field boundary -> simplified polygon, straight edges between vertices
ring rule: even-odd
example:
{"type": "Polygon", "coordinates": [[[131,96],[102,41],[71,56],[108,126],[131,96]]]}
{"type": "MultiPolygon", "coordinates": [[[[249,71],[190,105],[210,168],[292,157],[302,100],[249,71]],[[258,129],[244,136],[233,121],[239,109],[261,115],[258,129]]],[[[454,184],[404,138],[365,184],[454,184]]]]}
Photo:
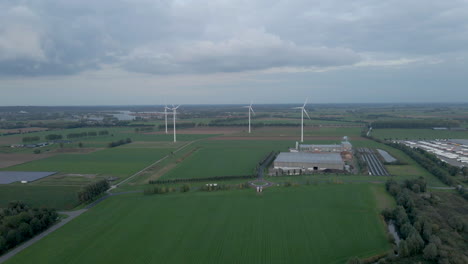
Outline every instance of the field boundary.
{"type": "Polygon", "coordinates": [[[204,139],[199,139],[190,142],[182,146],[170,154],[168,154],[162,158],[158,160],[141,170],[137,172],[129,177],[118,183],[114,185],[109,189],[106,191],[108,192],[129,181],[135,177],[139,175],[150,168],[159,163],[170,157],[170,155],[171,155],[180,151],[190,145],[204,139]]]}

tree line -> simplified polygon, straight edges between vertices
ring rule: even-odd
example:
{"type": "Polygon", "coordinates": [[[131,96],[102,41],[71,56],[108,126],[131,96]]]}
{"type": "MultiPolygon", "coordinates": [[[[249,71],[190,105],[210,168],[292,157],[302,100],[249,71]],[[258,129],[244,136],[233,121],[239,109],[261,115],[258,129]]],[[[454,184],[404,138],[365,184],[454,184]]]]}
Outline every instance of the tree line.
{"type": "Polygon", "coordinates": [[[111,148],[119,146],[126,144],[128,144],[132,142],[131,138],[127,138],[126,140],[122,139],[122,140],[110,142],[108,145],[109,148],[111,148]]]}
{"type": "MultiPolygon", "coordinates": [[[[109,135],[109,131],[105,130],[100,130],[102,131],[93,131],[77,133],[70,133],[66,135],[67,140],[68,139],[73,139],[86,137],[101,136],[109,135]]],[[[63,139],[63,135],[57,134],[50,134],[43,137],[48,141],[59,140],[63,139]]],[[[28,136],[22,138],[22,142],[25,143],[38,141],[42,138],[39,136],[28,136]]]]}
{"type": "Polygon", "coordinates": [[[69,139],[73,139],[87,137],[100,136],[104,136],[109,135],[109,131],[105,130],[102,130],[97,132],[95,131],[84,132],[78,133],[73,133],[67,134],[67,138],[69,139]]]}
{"type": "Polygon", "coordinates": [[[29,136],[27,137],[23,137],[22,140],[23,143],[26,143],[38,141],[40,140],[40,137],[38,136],[29,136]]]}
{"type": "Polygon", "coordinates": [[[448,170],[452,166],[440,160],[434,155],[425,151],[425,150],[418,148],[411,148],[405,145],[398,143],[385,143],[390,146],[398,149],[402,151],[428,171],[435,176],[441,181],[447,185],[452,186],[456,183],[453,179],[448,170]]]}
{"type": "Polygon", "coordinates": [[[109,182],[105,179],[99,181],[91,183],[85,186],[84,186],[82,190],[78,192],[78,198],[81,203],[88,202],[95,199],[97,197],[103,193],[110,188],[109,182]]]}
{"type": "MultiPolygon", "coordinates": [[[[197,126],[197,123],[191,122],[186,122],[182,123],[176,123],[176,129],[179,128],[179,129],[188,128],[193,128],[197,126]]],[[[160,124],[159,126],[158,124],[158,129],[163,130],[161,129],[165,129],[165,124],[160,124]]],[[[168,127],[171,127],[169,124],[168,127]]],[[[199,123],[198,125],[200,125],[199,123]]]]}
{"type": "Polygon", "coordinates": [[[146,127],[139,127],[135,128],[135,132],[137,133],[142,132],[150,132],[154,131],[154,127],[153,126],[150,126],[146,127]]]}
{"type": "Polygon", "coordinates": [[[49,227],[57,221],[58,215],[55,210],[46,208],[33,208],[20,201],[11,201],[6,208],[0,209],[0,254],[5,252],[10,249],[31,238],[49,227]]]}
{"type": "Polygon", "coordinates": [[[460,122],[456,120],[378,120],[380,121],[375,121],[370,124],[374,128],[423,128],[444,127],[449,127],[447,128],[456,127],[460,127],[460,122]]]}
{"type": "Polygon", "coordinates": [[[415,263],[419,262],[423,259],[432,263],[466,263],[467,258],[463,254],[463,248],[467,245],[462,245],[452,242],[450,238],[454,235],[445,228],[450,229],[460,237],[466,236],[467,224],[459,217],[444,210],[442,212],[447,215],[442,216],[434,206],[438,205],[439,200],[431,194],[420,195],[426,192],[426,182],[424,178],[420,177],[412,180],[407,180],[400,184],[393,180],[387,181],[385,185],[387,192],[391,194],[395,199],[397,203],[397,207],[393,209],[387,209],[383,210],[382,214],[387,221],[392,221],[396,226],[399,234],[402,239],[398,246],[398,257],[389,258],[387,263],[415,263]]]}

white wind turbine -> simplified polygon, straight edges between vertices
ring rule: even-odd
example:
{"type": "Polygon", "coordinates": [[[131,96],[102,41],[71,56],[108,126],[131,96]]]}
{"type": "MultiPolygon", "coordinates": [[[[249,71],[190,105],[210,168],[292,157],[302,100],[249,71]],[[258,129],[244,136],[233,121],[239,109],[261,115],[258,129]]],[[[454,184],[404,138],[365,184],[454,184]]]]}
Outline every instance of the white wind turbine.
{"type": "Polygon", "coordinates": [[[304,113],[306,114],[309,119],[310,119],[310,117],[305,109],[306,103],[307,105],[308,97],[305,101],[304,105],[301,107],[296,107],[292,109],[301,109],[301,143],[303,142],[303,138],[304,122],[304,113]]]}
{"type": "Polygon", "coordinates": [[[251,114],[252,112],[255,116],[255,113],[252,107],[252,103],[248,106],[244,106],[244,108],[248,108],[248,112],[249,124],[249,133],[251,133],[251,114]]]}
{"type": "Polygon", "coordinates": [[[174,138],[174,142],[176,142],[176,110],[181,106],[179,105],[176,107],[175,108],[173,104],[173,108],[168,108],[168,109],[173,111],[173,126],[174,138]]]}

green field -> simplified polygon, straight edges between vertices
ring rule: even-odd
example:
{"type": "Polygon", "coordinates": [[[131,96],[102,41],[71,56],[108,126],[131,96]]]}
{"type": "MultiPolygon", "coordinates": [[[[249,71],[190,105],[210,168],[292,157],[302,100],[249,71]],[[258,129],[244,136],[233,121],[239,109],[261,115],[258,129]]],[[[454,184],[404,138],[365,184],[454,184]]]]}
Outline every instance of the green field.
{"type": "Polygon", "coordinates": [[[195,192],[184,194],[180,193],[156,196],[130,195],[112,197],[6,262],[10,264],[21,263],[222,263],[344,263],[352,256],[367,257],[385,252],[390,249],[377,205],[383,197],[376,197],[376,192],[367,184],[351,184],[347,185],[328,185],[272,188],[267,190],[260,197],[252,190],[215,192],[211,193],[195,192]]]}
{"type": "Polygon", "coordinates": [[[268,155],[272,151],[287,150],[287,147],[292,146],[294,142],[286,141],[242,141],[240,140],[226,141],[204,141],[196,144],[199,148],[173,169],[164,175],[162,179],[173,178],[197,178],[223,176],[230,176],[251,175],[255,173],[255,168],[260,161],[268,155]]]}
{"type": "Polygon", "coordinates": [[[377,138],[382,139],[396,139],[403,140],[410,139],[408,140],[431,139],[468,139],[468,131],[459,131],[443,130],[421,129],[376,129],[372,131],[371,135],[377,138]]]}
{"type": "Polygon", "coordinates": [[[67,186],[44,186],[22,185],[0,185],[0,208],[6,206],[11,201],[16,200],[20,200],[34,207],[40,207],[44,206],[60,210],[67,209],[71,209],[78,205],[77,193],[80,188],[67,186]]]}
{"type": "Polygon", "coordinates": [[[132,148],[127,148],[117,147],[118,148],[107,149],[87,154],[63,154],[52,157],[2,169],[12,171],[54,171],[64,173],[97,174],[110,175],[120,177],[126,177],[140,170],[170,153],[173,149],[132,148]]]}

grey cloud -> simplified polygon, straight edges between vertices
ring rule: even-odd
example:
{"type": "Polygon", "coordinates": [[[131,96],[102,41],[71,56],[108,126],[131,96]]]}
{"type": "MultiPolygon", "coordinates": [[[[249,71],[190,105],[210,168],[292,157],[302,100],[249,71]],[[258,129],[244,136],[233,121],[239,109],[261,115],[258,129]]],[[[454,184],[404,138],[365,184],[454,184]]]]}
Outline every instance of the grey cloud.
{"type": "Polygon", "coordinates": [[[96,69],[105,64],[121,65],[125,69],[130,71],[161,74],[188,73],[236,72],[265,69],[276,67],[322,67],[351,65],[361,60],[361,55],[374,53],[392,59],[415,56],[438,56],[445,53],[467,52],[468,48],[468,2],[460,0],[448,1],[413,0],[375,1],[362,0],[356,1],[318,0],[274,1],[261,0],[255,1],[192,1],[108,0],[92,1],[28,0],[20,1],[6,0],[0,3],[0,75],[21,75],[30,76],[71,74],[90,69],[96,69]]]}
{"type": "Polygon", "coordinates": [[[184,73],[235,72],[253,70],[261,70],[278,67],[322,67],[348,65],[356,63],[361,57],[350,49],[319,47],[299,46],[292,42],[283,40],[278,37],[259,30],[250,30],[228,40],[219,42],[203,41],[184,43],[179,45],[162,47],[157,45],[136,48],[125,60],[124,67],[131,71],[143,72],[159,74],[184,73]]]}

